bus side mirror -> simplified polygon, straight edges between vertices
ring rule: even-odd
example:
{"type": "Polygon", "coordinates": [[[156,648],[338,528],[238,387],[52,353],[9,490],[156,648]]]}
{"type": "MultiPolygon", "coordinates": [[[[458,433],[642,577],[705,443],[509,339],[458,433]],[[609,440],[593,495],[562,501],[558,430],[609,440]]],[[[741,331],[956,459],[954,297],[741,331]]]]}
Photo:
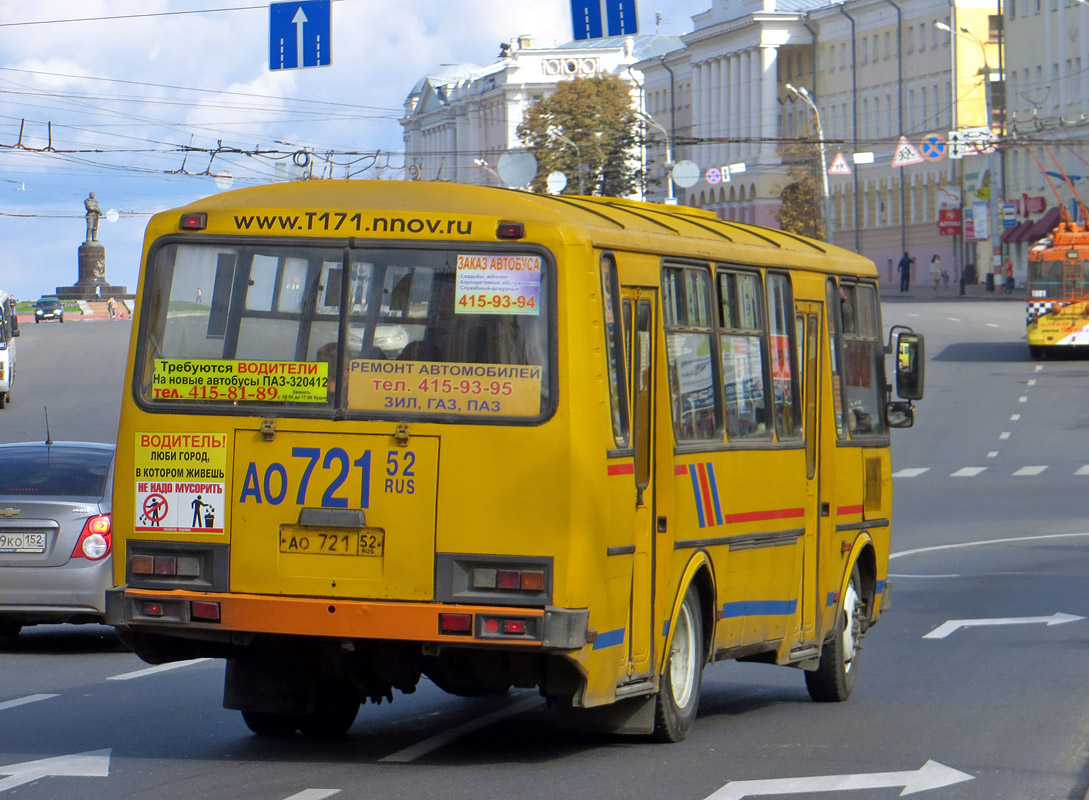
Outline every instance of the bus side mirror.
{"type": "Polygon", "coordinates": [[[914,408],[909,401],[891,401],[886,404],[885,414],[888,427],[893,428],[905,428],[912,427],[914,420],[914,408]]]}
{"type": "Polygon", "coordinates": [[[913,332],[903,331],[897,334],[895,354],[896,394],[904,400],[917,400],[923,398],[924,388],[924,362],[925,350],[923,337],[913,332]]]}

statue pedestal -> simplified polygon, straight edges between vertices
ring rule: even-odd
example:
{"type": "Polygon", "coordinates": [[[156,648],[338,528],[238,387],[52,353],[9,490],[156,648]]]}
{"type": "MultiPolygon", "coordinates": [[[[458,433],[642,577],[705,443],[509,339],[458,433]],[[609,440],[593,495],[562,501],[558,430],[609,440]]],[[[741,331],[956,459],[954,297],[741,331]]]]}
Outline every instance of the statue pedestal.
{"type": "Polygon", "coordinates": [[[82,243],[78,250],[78,280],[74,286],[56,287],[56,295],[60,300],[92,300],[127,294],[127,287],[109,285],[105,279],[105,246],[96,241],[82,243]]]}

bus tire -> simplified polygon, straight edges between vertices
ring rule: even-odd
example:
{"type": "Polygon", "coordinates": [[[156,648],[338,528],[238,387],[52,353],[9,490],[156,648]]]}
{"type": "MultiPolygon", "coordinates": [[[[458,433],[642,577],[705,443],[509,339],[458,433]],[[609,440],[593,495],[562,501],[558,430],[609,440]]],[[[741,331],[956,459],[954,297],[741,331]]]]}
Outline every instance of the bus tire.
{"type": "Polygon", "coordinates": [[[858,658],[862,633],[864,603],[860,593],[861,581],[859,569],[856,564],[852,570],[847,590],[830,639],[824,642],[818,668],[814,671],[805,673],[806,685],[811,698],[817,702],[841,702],[847,700],[851,694],[857,678],[858,658]]]}
{"type": "Polygon", "coordinates": [[[298,714],[254,711],[243,710],[241,714],[246,725],[253,733],[263,736],[283,737],[293,735],[299,726],[299,718],[298,714]]]}
{"type": "Polygon", "coordinates": [[[298,729],[304,736],[329,738],[342,736],[350,729],[356,718],[361,704],[351,685],[341,685],[319,691],[315,710],[298,716],[298,729]]]}
{"type": "Polygon", "coordinates": [[[694,585],[689,585],[674,626],[669,653],[661,679],[655,706],[655,724],[653,736],[656,740],[666,742],[680,742],[688,735],[697,714],[704,660],[703,649],[703,635],[698,591],[694,585]]]}
{"type": "Polygon", "coordinates": [[[0,622],[0,637],[13,637],[18,636],[22,628],[22,625],[14,622],[0,622]]]}

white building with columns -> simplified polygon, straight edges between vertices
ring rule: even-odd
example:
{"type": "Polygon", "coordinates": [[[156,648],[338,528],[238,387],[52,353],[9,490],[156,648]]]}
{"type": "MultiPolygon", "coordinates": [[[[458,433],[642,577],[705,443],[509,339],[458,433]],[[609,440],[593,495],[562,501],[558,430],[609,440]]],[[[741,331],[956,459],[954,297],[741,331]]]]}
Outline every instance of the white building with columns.
{"type": "Polygon", "coordinates": [[[607,73],[617,75],[633,86],[633,103],[638,96],[642,75],[633,66],[638,62],[680,47],[680,39],[672,36],[644,35],[575,42],[537,48],[529,36],[522,36],[501,47],[498,60],[490,65],[461,64],[440,66],[419,81],[406,98],[403,126],[408,178],[496,185],[501,183],[496,169],[500,155],[519,144],[517,130],[527,107],[549,93],[561,81],[607,73]]]}

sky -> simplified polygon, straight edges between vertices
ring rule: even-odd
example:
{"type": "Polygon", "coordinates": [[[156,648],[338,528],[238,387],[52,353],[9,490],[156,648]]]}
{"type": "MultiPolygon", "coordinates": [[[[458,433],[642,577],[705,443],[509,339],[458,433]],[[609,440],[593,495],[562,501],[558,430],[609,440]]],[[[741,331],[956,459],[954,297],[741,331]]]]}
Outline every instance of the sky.
{"type": "MultiPolygon", "coordinates": [[[[286,179],[299,171],[292,164],[299,150],[323,154],[313,162],[315,174],[345,177],[399,179],[403,173],[402,104],[416,81],[443,63],[493,64],[502,43],[528,33],[539,47],[571,40],[570,0],[332,0],[331,66],[296,70],[269,70],[269,5],[246,0],[41,0],[35,3],[0,2],[0,287],[21,299],[34,299],[78,280],[78,249],[86,234],[83,202],[92,191],[105,213],[96,237],[106,247],[106,281],[135,292],[144,227],[151,215],[223,190],[286,179]]],[[[640,32],[678,35],[692,31],[691,17],[708,9],[713,0],[638,0],[640,32]]]]}

